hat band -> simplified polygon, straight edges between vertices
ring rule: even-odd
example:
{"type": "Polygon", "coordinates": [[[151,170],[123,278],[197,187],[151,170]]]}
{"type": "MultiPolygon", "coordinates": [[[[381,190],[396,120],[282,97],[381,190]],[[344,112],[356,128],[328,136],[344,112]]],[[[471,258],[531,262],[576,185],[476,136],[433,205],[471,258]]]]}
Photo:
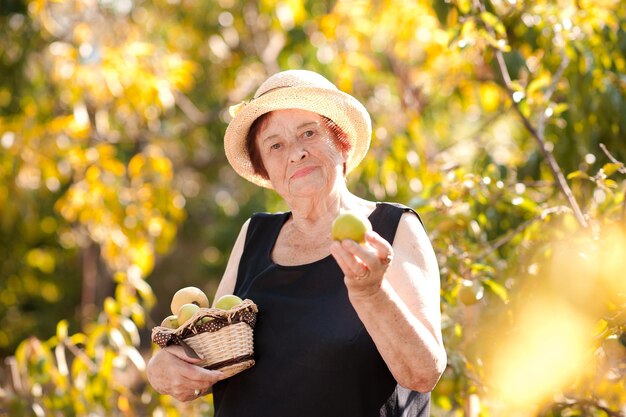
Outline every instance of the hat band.
{"type": "Polygon", "coordinates": [[[263,93],[259,95],[254,97],[251,101],[252,101],[259,98],[268,93],[273,91],[285,88],[289,88],[293,86],[276,86],[278,87],[274,87],[263,92],[263,93]]]}
{"type": "Polygon", "coordinates": [[[241,102],[237,104],[230,106],[228,111],[229,111],[230,116],[234,118],[246,105],[268,93],[269,93],[280,89],[292,87],[290,86],[279,86],[270,89],[255,97],[249,100],[244,100],[241,102]]]}

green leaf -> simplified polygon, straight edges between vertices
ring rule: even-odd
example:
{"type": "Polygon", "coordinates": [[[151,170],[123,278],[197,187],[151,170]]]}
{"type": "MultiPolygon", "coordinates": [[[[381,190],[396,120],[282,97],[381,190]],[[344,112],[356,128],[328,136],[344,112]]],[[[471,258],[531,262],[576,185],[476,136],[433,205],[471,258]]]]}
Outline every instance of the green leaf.
{"type": "Polygon", "coordinates": [[[503,302],[508,303],[508,291],[504,286],[497,282],[491,279],[485,279],[481,281],[484,287],[485,287],[499,297],[503,302]]]}

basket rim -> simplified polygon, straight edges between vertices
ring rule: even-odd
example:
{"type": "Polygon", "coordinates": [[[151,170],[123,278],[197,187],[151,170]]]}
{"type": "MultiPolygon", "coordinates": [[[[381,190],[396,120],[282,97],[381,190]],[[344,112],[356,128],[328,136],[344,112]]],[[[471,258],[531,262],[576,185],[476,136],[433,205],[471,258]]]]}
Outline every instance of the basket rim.
{"type": "Polygon", "coordinates": [[[177,328],[174,329],[158,325],[152,328],[152,341],[157,334],[164,335],[174,338],[184,339],[194,335],[207,332],[208,330],[202,330],[195,326],[196,322],[205,317],[211,318],[217,321],[221,325],[212,331],[217,331],[226,326],[239,323],[245,323],[254,328],[258,307],[251,299],[244,299],[242,303],[228,310],[224,310],[211,307],[206,308],[202,307],[191,317],[177,328]],[[244,316],[248,314],[252,316],[244,316]]]}

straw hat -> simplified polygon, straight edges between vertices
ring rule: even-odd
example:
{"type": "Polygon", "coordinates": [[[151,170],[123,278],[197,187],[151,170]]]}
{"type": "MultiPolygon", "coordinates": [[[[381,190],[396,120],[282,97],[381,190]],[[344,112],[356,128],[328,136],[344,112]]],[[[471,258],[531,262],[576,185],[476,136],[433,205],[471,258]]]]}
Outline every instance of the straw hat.
{"type": "Polygon", "coordinates": [[[255,173],[246,148],[246,137],[252,123],[261,115],[279,109],[298,109],[310,111],[326,117],[335,122],[347,135],[351,145],[346,164],[346,174],[355,168],[363,159],[369,148],[371,137],[371,120],[368,112],[360,102],[350,95],[341,91],[327,79],[315,72],[304,70],[288,70],[276,74],[268,78],[257,90],[252,100],[231,107],[230,111],[233,117],[226,130],[224,141],[225,153],[230,164],[239,175],[256,184],[266,188],[273,188],[268,180],[255,173]]]}

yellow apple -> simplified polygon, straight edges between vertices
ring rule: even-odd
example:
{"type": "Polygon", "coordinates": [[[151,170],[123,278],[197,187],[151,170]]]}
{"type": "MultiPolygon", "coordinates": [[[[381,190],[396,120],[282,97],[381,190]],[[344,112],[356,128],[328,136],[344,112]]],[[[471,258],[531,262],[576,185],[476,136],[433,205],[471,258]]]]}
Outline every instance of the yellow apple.
{"type": "Polygon", "coordinates": [[[242,303],[243,301],[241,298],[235,295],[228,294],[220,297],[215,304],[215,308],[225,310],[229,310],[234,307],[242,303]]]}
{"type": "Polygon", "coordinates": [[[178,320],[181,325],[190,319],[200,308],[198,305],[190,303],[186,303],[188,304],[183,304],[178,311],[178,320]]]}
{"type": "Polygon", "coordinates": [[[175,293],[172,299],[171,304],[171,308],[172,314],[177,314],[182,305],[187,304],[194,304],[200,307],[207,308],[209,307],[209,301],[206,295],[203,291],[195,287],[192,286],[188,287],[182,288],[175,293]]]}
{"type": "Polygon", "coordinates": [[[484,293],[484,289],[481,284],[471,280],[467,280],[463,279],[461,283],[458,293],[458,298],[463,304],[468,306],[473,305],[483,298],[484,293]]]}
{"type": "Polygon", "coordinates": [[[171,329],[175,329],[179,327],[178,318],[176,315],[171,315],[167,317],[162,321],[161,326],[166,327],[171,329]]]}
{"type": "Polygon", "coordinates": [[[626,359],[626,346],[620,341],[621,337],[616,335],[611,335],[605,339],[602,345],[602,348],[606,356],[607,360],[616,364],[623,363],[626,359]]]}
{"type": "Polygon", "coordinates": [[[372,230],[372,226],[367,217],[355,212],[350,211],[346,211],[337,216],[333,222],[331,234],[334,240],[339,240],[350,239],[361,244],[365,242],[365,236],[366,232],[372,230]]]}

